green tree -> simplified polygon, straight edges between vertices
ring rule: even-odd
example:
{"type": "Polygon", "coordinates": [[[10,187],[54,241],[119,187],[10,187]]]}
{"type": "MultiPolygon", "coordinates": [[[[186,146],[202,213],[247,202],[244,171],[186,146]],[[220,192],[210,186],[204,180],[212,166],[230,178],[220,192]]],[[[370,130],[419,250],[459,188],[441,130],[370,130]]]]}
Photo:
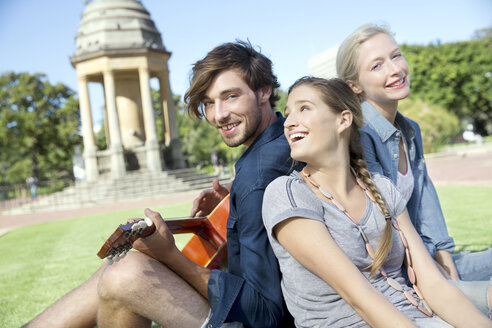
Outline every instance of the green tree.
{"type": "Polygon", "coordinates": [[[477,40],[483,40],[485,39],[492,40],[492,27],[487,27],[489,28],[478,29],[480,30],[475,31],[473,36],[472,39],[477,40]]]}
{"type": "Polygon", "coordinates": [[[228,159],[227,148],[222,148],[223,143],[219,134],[216,129],[205,120],[193,120],[183,111],[179,111],[178,115],[179,133],[183,152],[188,163],[193,166],[202,166],[211,164],[211,153],[214,148],[218,150],[219,156],[223,161],[228,159]]]}
{"type": "Polygon", "coordinates": [[[287,101],[287,93],[279,89],[276,90],[278,97],[279,95],[279,99],[276,103],[275,106],[275,110],[280,112],[283,114],[284,114],[287,101]]]}
{"type": "Polygon", "coordinates": [[[461,119],[471,118],[478,134],[492,134],[492,62],[490,54],[492,53],[492,39],[484,31],[480,39],[462,42],[442,44],[430,44],[426,46],[416,45],[402,45],[401,48],[411,68],[412,97],[420,98],[429,103],[437,104],[456,114],[461,119]]]}
{"type": "Polygon", "coordinates": [[[434,152],[438,151],[440,147],[447,144],[460,132],[461,128],[458,117],[453,113],[448,111],[441,106],[427,103],[419,99],[409,99],[407,98],[399,104],[398,108],[400,112],[418,123],[420,127],[422,135],[424,151],[426,153],[434,152]]]}
{"type": "Polygon", "coordinates": [[[101,126],[100,128],[95,135],[96,145],[99,151],[100,150],[104,150],[107,148],[107,144],[105,128],[106,123],[104,122],[101,126]]]}
{"type": "Polygon", "coordinates": [[[23,182],[27,176],[34,175],[41,179],[59,178],[65,176],[72,176],[72,158],[75,145],[81,143],[81,138],[77,133],[80,120],[78,110],[78,101],[74,96],[74,92],[66,86],[60,83],[55,85],[50,84],[44,74],[35,74],[7,72],[0,76],[0,166],[3,182],[16,183],[23,182]]]}

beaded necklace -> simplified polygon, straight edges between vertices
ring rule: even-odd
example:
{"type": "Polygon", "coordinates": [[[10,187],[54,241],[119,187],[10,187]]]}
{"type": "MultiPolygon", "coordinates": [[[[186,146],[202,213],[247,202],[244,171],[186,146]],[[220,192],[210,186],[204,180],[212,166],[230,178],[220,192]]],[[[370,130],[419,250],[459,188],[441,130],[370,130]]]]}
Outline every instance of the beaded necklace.
{"type": "MultiPolygon", "coordinates": [[[[381,266],[379,270],[382,276],[386,278],[387,284],[394,289],[403,293],[409,302],[416,307],[422,312],[429,317],[433,315],[433,312],[424,299],[422,294],[416,284],[416,276],[413,269],[407,241],[396,220],[387,215],[385,219],[391,221],[392,225],[399,235],[405,250],[405,256],[407,263],[407,274],[415,292],[422,302],[423,308],[419,303],[408,291],[404,290],[401,284],[394,279],[388,276],[382,266],[381,266]]],[[[368,239],[358,222],[349,214],[342,204],[335,199],[332,194],[314,180],[305,167],[301,172],[306,179],[313,186],[319,190],[321,194],[331,202],[349,219],[356,225],[365,244],[365,246],[369,256],[374,260],[375,253],[372,247],[369,243],[368,239]]],[[[355,178],[357,183],[371,201],[378,205],[371,191],[366,186],[363,181],[359,178],[351,166],[351,171],[355,178]]]]}

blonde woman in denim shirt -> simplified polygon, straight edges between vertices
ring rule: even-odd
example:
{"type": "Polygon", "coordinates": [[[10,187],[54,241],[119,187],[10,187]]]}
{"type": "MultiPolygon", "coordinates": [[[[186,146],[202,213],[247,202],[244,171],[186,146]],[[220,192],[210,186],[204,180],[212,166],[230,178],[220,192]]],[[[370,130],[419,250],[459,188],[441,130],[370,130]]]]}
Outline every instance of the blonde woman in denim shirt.
{"type": "Polygon", "coordinates": [[[429,252],[444,269],[443,273],[451,280],[483,280],[483,283],[456,282],[465,293],[485,312],[489,311],[486,300],[492,296],[492,291],[488,282],[492,274],[492,249],[483,252],[451,255],[454,250],[454,242],[448,233],[436,191],[427,173],[424,157],[420,129],[417,123],[405,117],[398,112],[398,102],[410,94],[410,75],[408,65],[389,30],[381,26],[368,24],[360,27],[345,39],[338,50],[337,59],[337,73],[340,78],[347,82],[360,97],[366,126],[361,129],[361,138],[369,170],[389,177],[404,196],[407,202],[407,208],[411,219],[429,252]],[[481,307],[477,302],[477,298],[482,300],[481,307]]]}

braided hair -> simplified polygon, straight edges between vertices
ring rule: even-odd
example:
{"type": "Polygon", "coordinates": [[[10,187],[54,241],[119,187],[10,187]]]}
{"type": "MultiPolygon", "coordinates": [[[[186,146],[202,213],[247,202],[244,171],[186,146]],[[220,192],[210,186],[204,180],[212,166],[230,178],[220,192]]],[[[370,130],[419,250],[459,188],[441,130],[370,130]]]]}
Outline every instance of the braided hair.
{"type": "Polygon", "coordinates": [[[349,148],[350,162],[351,167],[355,170],[356,175],[361,179],[368,189],[386,219],[386,222],[383,233],[376,250],[373,262],[371,266],[371,277],[377,273],[384,262],[392,246],[393,238],[393,232],[390,214],[385,202],[371,178],[365,161],[361,142],[359,129],[363,126],[363,120],[360,102],[359,98],[343,80],[335,78],[331,79],[326,79],[314,77],[303,77],[295,82],[288,90],[289,95],[293,89],[301,85],[307,85],[312,87],[319,91],[321,98],[326,105],[334,111],[340,113],[347,109],[351,111],[353,115],[353,119],[350,134],[349,148]]]}

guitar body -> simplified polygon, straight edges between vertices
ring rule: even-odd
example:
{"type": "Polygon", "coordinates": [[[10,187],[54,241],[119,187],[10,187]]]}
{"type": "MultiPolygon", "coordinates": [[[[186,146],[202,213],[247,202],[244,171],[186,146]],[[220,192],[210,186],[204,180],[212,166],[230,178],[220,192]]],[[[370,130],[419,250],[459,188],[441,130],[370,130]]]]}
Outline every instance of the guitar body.
{"type": "MultiPolygon", "coordinates": [[[[229,196],[226,196],[207,218],[196,218],[165,220],[166,223],[173,234],[186,233],[191,233],[193,234],[181,250],[184,255],[195,263],[210,269],[217,269],[225,266],[227,259],[226,226],[229,213],[229,196]]],[[[146,237],[152,234],[155,230],[155,226],[149,218],[144,219],[136,219],[134,222],[119,226],[103,245],[97,255],[108,264],[117,261],[129,251],[133,242],[140,237],[146,237]]]]}
{"type": "Polygon", "coordinates": [[[166,222],[173,233],[193,233],[193,235],[184,246],[181,251],[187,257],[194,262],[210,269],[216,269],[221,267],[227,261],[227,254],[226,238],[227,230],[226,225],[229,212],[229,195],[227,195],[211,213],[207,218],[172,220],[167,220],[166,222]],[[196,227],[190,228],[188,227],[196,224],[199,223],[196,227]]]}

